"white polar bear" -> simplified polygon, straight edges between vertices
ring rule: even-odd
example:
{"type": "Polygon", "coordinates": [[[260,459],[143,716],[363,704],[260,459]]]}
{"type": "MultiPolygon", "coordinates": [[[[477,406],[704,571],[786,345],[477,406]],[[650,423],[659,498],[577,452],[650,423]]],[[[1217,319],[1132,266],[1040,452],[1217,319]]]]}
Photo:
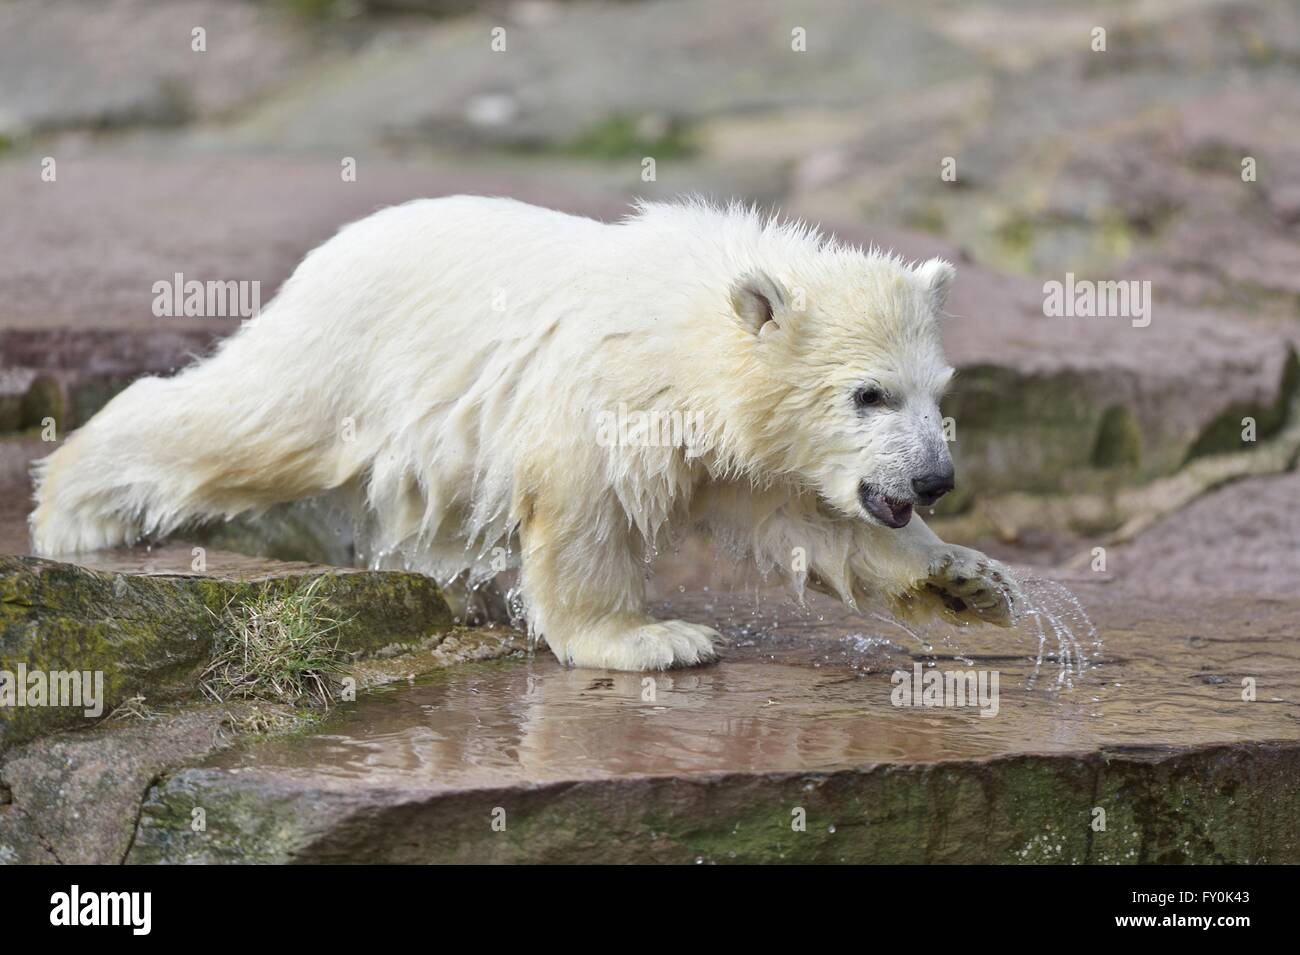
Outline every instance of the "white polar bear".
{"type": "Polygon", "coordinates": [[[519,592],[529,625],[565,664],[641,671],[713,659],[716,631],[684,621],[656,621],[644,611],[645,561],[676,529],[703,528],[759,564],[854,604],[870,589],[892,596],[901,610],[923,607],[1007,624],[1015,606],[1014,585],[995,561],[941,541],[911,512],[952,488],[953,472],[937,404],[951,373],[941,353],[937,323],[954,271],[938,259],[910,269],[896,258],[841,245],[803,224],[782,222],[737,205],[644,204],[627,220],[612,225],[497,198],[455,196],[390,207],[349,226],[307,256],[265,311],[205,359],[169,379],[146,377],[129,387],[36,468],[37,506],[30,520],[36,552],[53,556],[164,536],[190,522],[225,518],[333,490],[352,495],[377,558],[435,575],[481,581],[508,565],[520,569],[519,592]],[[688,443],[678,428],[645,428],[649,419],[691,423],[688,443]]]}

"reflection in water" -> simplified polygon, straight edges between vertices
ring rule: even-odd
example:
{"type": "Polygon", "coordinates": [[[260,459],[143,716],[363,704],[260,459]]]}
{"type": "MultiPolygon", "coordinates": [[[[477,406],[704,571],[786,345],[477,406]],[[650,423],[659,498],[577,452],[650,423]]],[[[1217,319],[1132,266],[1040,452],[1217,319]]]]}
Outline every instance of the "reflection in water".
{"type": "MultiPolygon", "coordinates": [[[[1073,693],[1032,686],[1038,658],[1024,649],[1028,634],[976,627],[960,634],[961,653],[929,652],[898,630],[863,633],[863,617],[839,617],[827,607],[799,616],[783,612],[780,627],[765,627],[745,611],[746,623],[715,611],[714,618],[733,638],[720,665],[655,675],[561,669],[550,655],[466,665],[421,682],[370,694],[331,717],[324,735],[278,741],[224,753],[216,764],[243,767],[269,766],[344,786],[350,781],[426,789],[479,787],[644,774],[829,771],[885,763],[916,763],[1028,753],[1092,752],[1106,746],[1168,746],[1247,739],[1293,739],[1300,735],[1296,704],[1300,657],[1291,641],[1281,640],[1287,609],[1255,607],[1252,632],[1230,632],[1242,609],[1220,606],[1218,625],[1205,614],[1128,629],[1104,623],[1107,657],[1098,657],[1099,636],[1069,649],[1077,667],[1087,660],[1087,680],[1075,680],[1073,693]],[[984,719],[977,708],[904,708],[891,705],[891,672],[920,662],[939,669],[997,669],[1002,677],[998,716],[984,719]],[[1268,652],[1269,683],[1281,701],[1241,702],[1240,666],[1259,652],[1268,652]],[[1218,629],[1214,640],[1202,637],[1200,627],[1218,629]]],[[[1118,606],[1122,620],[1140,619],[1140,603],[1118,606]]],[[[696,606],[675,608],[696,620],[710,617],[696,606]]],[[[1169,607],[1154,608],[1168,619],[1169,607]]]]}

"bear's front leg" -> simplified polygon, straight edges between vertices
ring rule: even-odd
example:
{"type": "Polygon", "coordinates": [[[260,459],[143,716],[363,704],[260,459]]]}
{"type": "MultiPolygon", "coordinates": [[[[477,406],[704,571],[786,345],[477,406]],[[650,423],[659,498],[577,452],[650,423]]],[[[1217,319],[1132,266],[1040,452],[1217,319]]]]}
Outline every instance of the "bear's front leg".
{"type": "Polygon", "coordinates": [[[612,513],[594,520],[591,502],[582,500],[583,512],[555,509],[543,499],[535,499],[526,506],[521,524],[521,581],[531,629],[542,636],[563,665],[633,671],[660,670],[709,662],[717,658],[713,643],[722,637],[710,627],[679,620],[658,621],[644,613],[645,567],[642,548],[624,516],[612,513]]]}
{"type": "Polygon", "coordinates": [[[902,610],[936,611],[958,619],[973,618],[1000,626],[1011,626],[1015,621],[1019,591],[1008,569],[999,562],[976,550],[944,542],[916,517],[906,527],[897,530],[871,526],[864,528],[866,538],[861,552],[866,557],[856,570],[860,574],[891,580],[907,580],[908,586],[894,595],[902,610]]]}
{"type": "Polygon", "coordinates": [[[681,620],[656,620],[643,614],[611,613],[597,616],[579,615],[554,619],[542,634],[560,662],[570,666],[631,671],[658,671],[701,664],[716,660],[715,643],[721,636],[710,627],[681,620]]]}

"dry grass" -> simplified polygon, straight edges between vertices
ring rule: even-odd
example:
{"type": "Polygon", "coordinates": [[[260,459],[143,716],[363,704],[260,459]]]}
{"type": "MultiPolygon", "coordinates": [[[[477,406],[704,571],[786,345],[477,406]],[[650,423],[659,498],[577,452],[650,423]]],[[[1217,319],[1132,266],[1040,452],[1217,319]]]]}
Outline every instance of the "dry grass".
{"type": "Polygon", "coordinates": [[[282,735],[312,725],[314,721],[313,715],[303,710],[285,712],[277,709],[264,710],[255,706],[253,709],[226,713],[220,727],[236,737],[252,735],[259,736],[282,735]]]}
{"type": "Polygon", "coordinates": [[[112,721],[137,720],[147,722],[151,722],[157,719],[158,714],[146,704],[146,697],[138,694],[124,700],[121,704],[108,715],[107,720],[112,721]]]}
{"type": "Polygon", "coordinates": [[[340,651],[336,634],[343,622],[325,616],[317,587],[322,578],[317,578],[310,585],[283,593],[267,592],[246,603],[227,607],[221,616],[225,638],[200,680],[204,694],[219,702],[246,699],[293,704],[307,701],[327,707],[335,700],[331,676],[341,671],[345,656],[340,651]]]}

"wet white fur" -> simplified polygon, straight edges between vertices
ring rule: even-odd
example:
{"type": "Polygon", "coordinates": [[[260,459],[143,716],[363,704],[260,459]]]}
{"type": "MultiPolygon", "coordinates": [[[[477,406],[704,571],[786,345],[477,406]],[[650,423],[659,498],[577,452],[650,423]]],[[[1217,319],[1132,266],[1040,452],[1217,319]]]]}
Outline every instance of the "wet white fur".
{"type": "Polygon", "coordinates": [[[355,500],[376,562],[422,570],[446,580],[468,570],[478,580],[521,562],[521,592],[530,625],[565,663],[636,670],[686,665],[712,657],[713,630],[684,622],[655,622],[643,610],[645,555],[675,529],[700,527],[803,586],[802,554],[813,582],[851,602],[868,588],[898,594],[923,577],[940,543],[918,518],[893,531],[870,521],[856,500],[863,478],[902,498],[940,439],[937,399],[950,373],[940,351],[936,321],[953,272],[937,259],[912,269],[894,257],[839,245],[803,224],[779,222],[737,205],[723,209],[696,202],[643,205],[623,223],[606,224],[502,199],[460,196],[409,202],[351,224],[306,257],[262,316],[224,342],[215,354],[170,378],[144,378],[124,391],[37,468],[37,505],[31,523],[36,552],[55,556],[163,536],[192,521],[224,518],[332,490],[355,500]],[[701,424],[696,457],[681,447],[608,447],[597,440],[598,415],[620,407],[692,413],[701,424]],[[896,407],[866,414],[853,406],[852,391],[867,380],[890,392],[896,407]],[[757,326],[747,289],[773,289],[773,321],[757,326]]]}

